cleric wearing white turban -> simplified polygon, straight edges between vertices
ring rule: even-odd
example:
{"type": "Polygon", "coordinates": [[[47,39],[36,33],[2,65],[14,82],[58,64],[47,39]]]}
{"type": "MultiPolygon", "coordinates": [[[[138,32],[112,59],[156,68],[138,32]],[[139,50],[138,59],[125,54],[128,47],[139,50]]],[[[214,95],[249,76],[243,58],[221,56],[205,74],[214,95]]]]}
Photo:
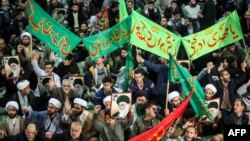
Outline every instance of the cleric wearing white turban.
{"type": "Polygon", "coordinates": [[[217,91],[216,87],[212,84],[207,84],[205,87],[205,94],[206,100],[209,100],[213,98],[213,97],[217,92],[217,91]]]}
{"type": "Polygon", "coordinates": [[[7,111],[9,106],[13,106],[16,110],[17,112],[19,109],[19,107],[17,102],[15,101],[10,101],[6,104],[5,109],[7,111]]]}
{"type": "Polygon", "coordinates": [[[180,97],[180,95],[178,91],[174,91],[168,94],[168,100],[169,102],[176,97],[180,97]]]}
{"type": "Polygon", "coordinates": [[[23,32],[21,35],[21,39],[26,36],[30,38],[31,40],[32,36],[29,32],[23,32]]]}
{"type": "Polygon", "coordinates": [[[30,85],[30,82],[27,80],[23,80],[17,83],[17,88],[20,92],[21,91],[30,85]]]}
{"type": "Polygon", "coordinates": [[[48,103],[52,104],[53,105],[58,109],[62,108],[60,107],[62,106],[60,101],[55,98],[51,98],[48,103]]]}
{"type": "Polygon", "coordinates": [[[77,104],[82,106],[86,108],[87,106],[87,102],[84,100],[80,98],[75,98],[74,100],[74,104],[77,104]]]}

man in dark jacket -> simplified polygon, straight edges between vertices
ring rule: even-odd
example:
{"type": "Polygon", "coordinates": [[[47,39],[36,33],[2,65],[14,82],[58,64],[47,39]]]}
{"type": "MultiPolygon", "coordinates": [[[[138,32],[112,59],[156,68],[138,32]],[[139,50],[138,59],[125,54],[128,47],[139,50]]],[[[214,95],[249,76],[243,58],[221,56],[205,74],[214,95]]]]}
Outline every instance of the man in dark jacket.
{"type": "Polygon", "coordinates": [[[0,133],[0,141],[43,141],[42,139],[37,136],[37,129],[35,124],[33,123],[29,123],[26,129],[25,128],[25,133],[20,133],[14,136],[5,137],[5,138],[1,135],[4,135],[0,133]]]}
{"type": "Polygon", "coordinates": [[[70,130],[65,130],[63,133],[59,134],[54,134],[53,136],[51,132],[47,132],[46,135],[47,138],[52,140],[53,141],[72,141],[70,140],[77,141],[86,141],[88,140],[86,136],[82,134],[81,135],[82,130],[82,126],[80,122],[73,122],[72,121],[70,130]]]}
{"type": "Polygon", "coordinates": [[[242,99],[236,99],[234,103],[234,107],[233,105],[234,112],[228,116],[226,124],[235,125],[248,125],[249,120],[249,116],[248,115],[244,113],[244,111],[246,107],[246,105],[242,99]]]}

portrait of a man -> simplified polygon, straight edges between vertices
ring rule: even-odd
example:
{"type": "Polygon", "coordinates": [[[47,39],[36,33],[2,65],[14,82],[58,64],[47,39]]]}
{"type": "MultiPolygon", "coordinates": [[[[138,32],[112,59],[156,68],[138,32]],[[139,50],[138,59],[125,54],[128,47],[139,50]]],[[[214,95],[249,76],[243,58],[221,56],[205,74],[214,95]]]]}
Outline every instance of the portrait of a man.
{"type": "Polygon", "coordinates": [[[45,76],[43,77],[38,77],[39,82],[38,83],[39,91],[41,96],[49,96],[49,84],[50,80],[53,80],[53,76],[45,76]]]}
{"type": "Polygon", "coordinates": [[[83,77],[69,77],[70,83],[71,83],[71,87],[76,90],[79,94],[81,97],[83,95],[84,89],[84,84],[83,77]]]}
{"type": "Polygon", "coordinates": [[[131,104],[131,93],[122,93],[120,94],[112,94],[111,112],[111,116],[112,116],[116,118],[126,118],[127,115],[129,111],[131,104]]]}
{"type": "Polygon", "coordinates": [[[8,78],[15,78],[20,76],[21,71],[21,67],[18,56],[13,56],[9,57],[4,57],[5,62],[6,76],[8,78]]]}

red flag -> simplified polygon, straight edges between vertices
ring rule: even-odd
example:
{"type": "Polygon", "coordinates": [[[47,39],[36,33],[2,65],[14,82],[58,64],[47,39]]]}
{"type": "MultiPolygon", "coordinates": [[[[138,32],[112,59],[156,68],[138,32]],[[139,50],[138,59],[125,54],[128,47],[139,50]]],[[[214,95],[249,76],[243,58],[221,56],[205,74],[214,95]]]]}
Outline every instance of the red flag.
{"type": "Polygon", "coordinates": [[[191,97],[192,97],[193,92],[191,92],[187,99],[176,109],[166,117],[156,126],[151,129],[148,130],[139,135],[136,136],[130,139],[129,141],[159,141],[165,133],[167,129],[171,126],[173,122],[183,114],[189,102],[191,97]]]}
{"type": "Polygon", "coordinates": [[[95,27],[100,29],[102,31],[107,30],[105,29],[109,28],[109,24],[108,13],[108,8],[109,7],[105,6],[102,11],[100,16],[97,21],[95,27]]]}

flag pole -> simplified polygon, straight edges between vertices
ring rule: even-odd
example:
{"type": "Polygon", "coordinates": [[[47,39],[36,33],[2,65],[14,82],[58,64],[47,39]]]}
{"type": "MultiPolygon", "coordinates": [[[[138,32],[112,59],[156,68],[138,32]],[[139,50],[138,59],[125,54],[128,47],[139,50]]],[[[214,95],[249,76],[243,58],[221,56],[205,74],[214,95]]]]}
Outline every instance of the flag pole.
{"type": "MultiPolygon", "coordinates": [[[[167,110],[168,106],[168,98],[169,90],[169,86],[170,82],[169,81],[169,77],[167,83],[166,97],[166,107],[165,107],[167,110]]],[[[169,69],[169,71],[170,71],[170,70],[169,69]]]]}

